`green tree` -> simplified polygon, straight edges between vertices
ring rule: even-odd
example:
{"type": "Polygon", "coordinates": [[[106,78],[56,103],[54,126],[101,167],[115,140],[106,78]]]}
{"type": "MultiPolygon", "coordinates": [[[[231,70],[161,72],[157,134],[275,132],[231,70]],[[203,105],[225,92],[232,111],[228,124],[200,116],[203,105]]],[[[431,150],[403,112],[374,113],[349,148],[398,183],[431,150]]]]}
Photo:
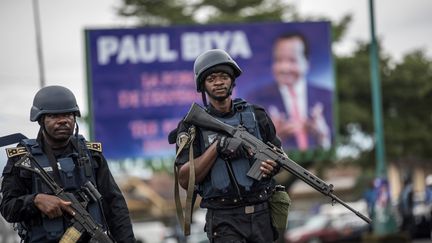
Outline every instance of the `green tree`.
{"type": "MultiPolygon", "coordinates": [[[[359,156],[363,158],[358,161],[363,161],[367,164],[370,158],[370,153],[364,151],[361,142],[357,143],[353,140],[353,136],[360,134],[369,135],[373,132],[372,114],[371,93],[369,70],[369,59],[368,44],[359,42],[357,47],[350,56],[344,56],[335,58],[336,62],[337,87],[338,101],[338,112],[337,117],[339,120],[339,132],[341,145],[347,146],[349,152],[354,155],[352,159],[359,156]]],[[[385,68],[385,65],[380,66],[385,68]]],[[[348,155],[348,162],[350,160],[348,155]]]]}
{"type": "MultiPolygon", "coordinates": [[[[381,53],[380,68],[380,73],[382,88],[382,97],[386,155],[389,162],[409,159],[413,161],[424,161],[431,157],[432,152],[428,148],[432,138],[429,132],[432,128],[431,114],[427,109],[432,100],[432,61],[426,57],[422,51],[417,50],[404,56],[398,63],[381,53]]],[[[363,166],[371,168],[375,167],[373,156],[373,150],[364,150],[351,141],[353,133],[361,134],[372,138],[374,129],[373,125],[369,68],[369,46],[365,43],[359,43],[355,51],[349,56],[336,58],[337,68],[337,90],[339,101],[339,111],[340,131],[342,144],[348,145],[359,151],[361,156],[355,160],[363,166]]]]}
{"type": "Polygon", "coordinates": [[[178,24],[219,23],[223,23],[261,21],[280,21],[284,15],[293,18],[295,13],[292,6],[284,3],[280,0],[222,0],[218,1],[206,0],[197,1],[185,0],[123,0],[122,6],[117,9],[119,15],[127,17],[138,17],[138,24],[158,26],[178,24]]]}
{"type": "Polygon", "coordinates": [[[407,159],[421,161],[430,160],[432,153],[429,146],[432,142],[432,136],[430,132],[432,129],[432,114],[430,111],[430,104],[432,104],[432,61],[425,56],[424,52],[418,50],[406,55],[400,63],[382,71],[383,81],[383,113],[385,129],[385,140],[387,148],[387,155],[390,160],[407,159]]]}
{"type": "Polygon", "coordinates": [[[198,9],[210,11],[210,13],[206,22],[209,23],[222,23],[245,22],[268,21],[280,21],[288,15],[292,18],[296,18],[294,7],[285,3],[280,0],[240,0],[236,1],[226,0],[220,1],[204,0],[198,5],[198,9]]]}
{"type": "Polygon", "coordinates": [[[193,1],[183,0],[123,0],[121,6],[117,8],[117,12],[120,16],[137,19],[137,24],[145,26],[164,26],[174,24],[190,24],[196,22],[193,18],[194,12],[193,13],[194,6],[193,1]]]}
{"type": "MultiPolygon", "coordinates": [[[[411,168],[415,165],[422,166],[430,162],[432,152],[429,148],[432,138],[430,131],[432,127],[432,116],[428,105],[432,102],[432,90],[431,86],[432,74],[432,61],[425,56],[423,51],[417,50],[404,56],[401,61],[396,62],[382,52],[380,56],[380,73],[382,90],[383,118],[387,163],[402,166],[403,170],[411,168]]],[[[373,125],[369,62],[369,44],[360,41],[351,55],[336,57],[337,89],[339,104],[338,112],[340,141],[339,148],[346,147],[353,156],[344,158],[345,162],[358,164],[364,171],[358,181],[355,191],[360,193],[375,175],[376,166],[373,145],[366,148],[362,145],[367,140],[372,141],[374,129],[373,125]],[[359,142],[352,138],[362,137],[359,142]]]]}
{"type": "MultiPolygon", "coordinates": [[[[322,16],[299,16],[294,5],[288,4],[281,0],[223,0],[219,1],[207,0],[123,0],[121,6],[116,8],[119,15],[128,18],[132,18],[136,19],[138,25],[145,26],[160,26],[186,24],[230,23],[269,21],[282,21],[286,22],[293,21],[329,20],[329,18],[322,16]]],[[[339,22],[333,21],[333,38],[335,42],[339,41],[345,33],[352,19],[351,15],[345,15],[339,22]]]]}

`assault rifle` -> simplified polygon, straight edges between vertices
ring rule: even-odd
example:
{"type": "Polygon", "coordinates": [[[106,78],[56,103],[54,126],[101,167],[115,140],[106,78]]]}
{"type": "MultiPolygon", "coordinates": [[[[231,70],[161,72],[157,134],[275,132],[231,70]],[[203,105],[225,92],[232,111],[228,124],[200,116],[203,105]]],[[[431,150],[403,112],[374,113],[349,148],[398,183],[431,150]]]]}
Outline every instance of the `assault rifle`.
{"type": "Polygon", "coordinates": [[[257,180],[261,180],[263,174],[260,169],[261,161],[268,159],[275,161],[283,168],[312,187],[326,196],[330,197],[333,203],[338,202],[368,223],[371,223],[371,219],[362,214],[351,207],[335,195],[333,193],[333,184],[329,185],[319,178],[293,161],[279,148],[270,143],[266,144],[248,132],[243,126],[236,127],[223,123],[210,115],[201,107],[195,103],[194,103],[184,119],[185,122],[195,125],[199,127],[226,134],[226,135],[240,139],[253,155],[254,162],[247,174],[248,176],[257,180]]]}
{"type": "MultiPolygon", "coordinates": [[[[43,181],[47,184],[54,194],[56,196],[66,201],[70,201],[75,214],[70,219],[72,226],[68,228],[59,243],[68,243],[77,242],[81,237],[83,233],[87,232],[91,238],[90,243],[115,243],[103,230],[102,226],[97,223],[85,209],[85,207],[76,197],[73,193],[65,192],[43,168],[37,162],[30,153],[28,153],[15,163],[15,166],[35,173],[41,177],[43,181]]],[[[92,200],[98,200],[102,197],[92,183],[89,181],[82,187],[83,191],[80,195],[84,200],[84,204],[86,204],[92,200]]]]}

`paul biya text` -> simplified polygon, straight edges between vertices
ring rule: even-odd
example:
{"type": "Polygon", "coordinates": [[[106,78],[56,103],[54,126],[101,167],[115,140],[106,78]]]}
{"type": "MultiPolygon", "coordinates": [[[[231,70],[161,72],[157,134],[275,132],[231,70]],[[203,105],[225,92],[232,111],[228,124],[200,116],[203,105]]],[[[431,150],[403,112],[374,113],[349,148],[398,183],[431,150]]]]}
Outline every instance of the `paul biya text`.
{"type": "Polygon", "coordinates": [[[169,34],[165,33],[116,36],[108,35],[100,36],[97,40],[97,60],[99,65],[115,64],[120,65],[128,63],[132,64],[158,62],[177,62],[180,57],[182,61],[192,61],[205,50],[216,48],[223,49],[230,53],[233,58],[241,58],[248,59],[252,57],[252,52],[246,34],[242,31],[225,31],[221,32],[215,31],[210,31],[201,33],[193,32],[185,32],[180,35],[180,50],[171,49],[169,34]]]}

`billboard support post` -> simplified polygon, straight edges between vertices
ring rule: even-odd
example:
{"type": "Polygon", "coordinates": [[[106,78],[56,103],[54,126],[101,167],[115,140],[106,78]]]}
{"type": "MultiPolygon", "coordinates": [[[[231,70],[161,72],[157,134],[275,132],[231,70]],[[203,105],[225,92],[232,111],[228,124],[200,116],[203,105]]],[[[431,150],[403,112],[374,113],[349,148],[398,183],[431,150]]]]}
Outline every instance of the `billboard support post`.
{"type": "Polygon", "coordinates": [[[373,232],[377,235],[387,235],[396,232],[396,225],[395,220],[392,214],[391,205],[390,190],[386,172],[385,148],[383,131],[382,110],[382,105],[379,69],[379,59],[378,50],[375,32],[375,24],[373,0],[369,0],[370,24],[371,36],[370,55],[371,82],[374,125],[376,169],[376,182],[377,197],[375,202],[373,220],[373,232]],[[385,197],[384,204],[377,201],[385,197]]]}

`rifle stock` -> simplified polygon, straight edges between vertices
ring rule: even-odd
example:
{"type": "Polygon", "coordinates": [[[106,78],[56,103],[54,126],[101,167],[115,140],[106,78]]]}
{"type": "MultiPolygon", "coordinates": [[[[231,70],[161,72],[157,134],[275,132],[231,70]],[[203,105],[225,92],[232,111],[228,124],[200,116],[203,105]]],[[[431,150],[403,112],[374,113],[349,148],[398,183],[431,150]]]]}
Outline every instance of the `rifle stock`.
{"type": "Polygon", "coordinates": [[[329,185],[325,182],[292,160],[280,149],[270,143],[266,144],[248,132],[242,127],[236,128],[228,124],[223,123],[210,115],[201,107],[195,103],[194,103],[185,117],[184,121],[202,128],[208,129],[217,132],[221,132],[233,137],[239,138],[253,154],[254,162],[247,174],[248,176],[257,180],[261,180],[264,173],[260,170],[261,162],[267,159],[275,161],[284,169],[303,181],[314,189],[331,198],[333,202],[338,202],[345,207],[354,213],[369,224],[372,220],[365,216],[348,205],[343,201],[333,194],[333,184],[329,185]]]}
{"type": "Polygon", "coordinates": [[[97,223],[77,199],[74,194],[62,191],[63,190],[54,180],[37,162],[30,153],[28,153],[15,163],[15,166],[28,170],[39,175],[42,179],[51,189],[54,195],[66,201],[70,201],[75,213],[70,219],[72,226],[68,228],[60,241],[65,243],[74,242],[81,237],[82,233],[87,232],[91,238],[91,242],[110,243],[115,243],[103,230],[102,226],[97,223]]]}
{"type": "Polygon", "coordinates": [[[199,127],[203,127],[215,131],[227,133],[227,134],[232,136],[234,133],[236,129],[231,126],[220,121],[214,118],[206,112],[204,111],[202,107],[195,103],[194,102],[183,121],[193,124],[199,127]]]}

